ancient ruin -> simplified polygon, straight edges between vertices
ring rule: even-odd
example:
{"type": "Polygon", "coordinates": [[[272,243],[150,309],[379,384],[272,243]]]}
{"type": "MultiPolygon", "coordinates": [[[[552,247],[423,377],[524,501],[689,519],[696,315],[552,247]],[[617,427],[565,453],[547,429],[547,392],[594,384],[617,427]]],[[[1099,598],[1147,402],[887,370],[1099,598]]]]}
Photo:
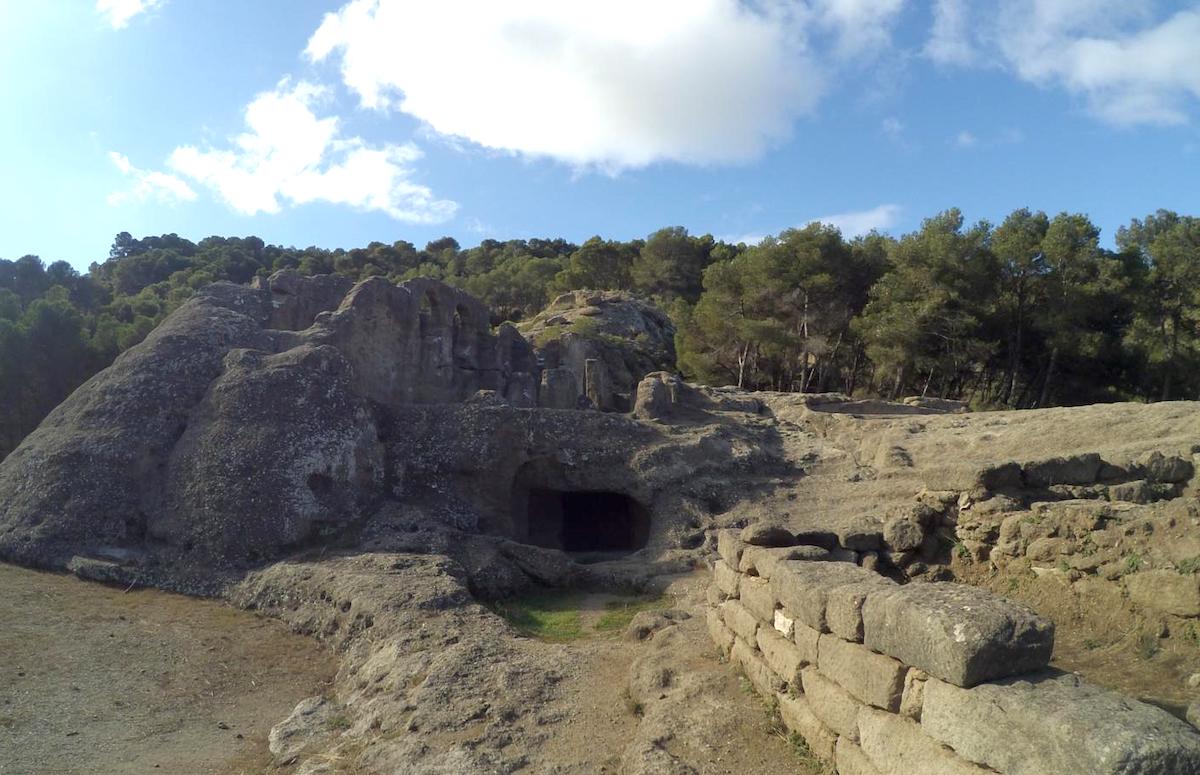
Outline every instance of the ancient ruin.
{"type": "MultiPolygon", "coordinates": [[[[1181,655],[1170,686],[1153,690],[1168,711],[1119,693],[1152,674],[1153,664],[1131,666],[1127,683],[1089,665],[1085,641],[1116,650],[1134,647],[1088,617],[1113,616],[1175,649],[1200,638],[1200,517],[1196,477],[1200,414],[1191,403],[972,414],[950,401],[856,401],[846,396],[761,393],[691,386],[674,375],[670,322],[654,306],[620,293],[565,294],[528,325],[492,327],[490,310],[465,292],[433,280],[359,282],[281,272],[248,288],[219,282],[199,292],[147,338],[74,393],[0,464],[0,559],[95,580],[214,596],[283,621],[335,648],[341,662],[334,689],[304,702],[271,735],[275,763],[305,772],[589,772],[611,766],[624,773],[700,772],[729,728],[752,720],[730,716],[718,676],[740,670],[801,747],[846,775],[918,773],[1187,773],[1200,771],[1200,734],[1186,722],[1185,671],[1200,672],[1198,659],[1181,655]],[[521,593],[558,589],[669,592],[677,605],[633,620],[628,636],[641,645],[615,681],[630,708],[622,750],[554,749],[581,724],[575,684],[599,655],[519,636],[490,607],[521,593]]],[[[720,754],[745,768],[745,750],[720,754]]]]}

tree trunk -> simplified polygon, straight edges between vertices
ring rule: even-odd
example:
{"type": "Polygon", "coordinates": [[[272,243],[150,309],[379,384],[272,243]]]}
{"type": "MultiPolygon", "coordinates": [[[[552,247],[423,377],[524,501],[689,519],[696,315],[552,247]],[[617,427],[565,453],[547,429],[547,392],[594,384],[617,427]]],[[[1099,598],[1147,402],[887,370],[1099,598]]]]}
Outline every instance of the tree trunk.
{"type": "Polygon", "coordinates": [[[929,388],[935,372],[936,366],[931,368],[923,387],[921,397],[924,398],[927,396],[929,388]]]}
{"type": "Polygon", "coordinates": [[[1048,399],[1059,351],[1057,346],[1052,348],[1049,361],[1047,366],[1045,379],[1042,386],[1040,397],[1037,404],[1037,408],[1043,408],[1046,406],[1048,399]]]}

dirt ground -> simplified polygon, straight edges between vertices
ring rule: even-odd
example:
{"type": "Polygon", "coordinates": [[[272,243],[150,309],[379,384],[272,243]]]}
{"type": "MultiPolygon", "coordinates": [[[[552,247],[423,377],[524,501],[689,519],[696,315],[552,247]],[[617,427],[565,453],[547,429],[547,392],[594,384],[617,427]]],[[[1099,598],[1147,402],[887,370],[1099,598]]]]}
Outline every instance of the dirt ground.
{"type": "Polygon", "coordinates": [[[299,700],[321,692],[336,670],[335,658],[312,639],[290,634],[282,624],[218,604],[155,591],[114,589],[64,576],[37,572],[0,564],[0,775],[164,773],[227,774],[260,772],[270,760],[265,741],[271,726],[285,717],[299,700]]]}
{"type": "MultiPolygon", "coordinates": [[[[703,592],[711,577],[704,571],[675,578],[665,590],[674,610],[686,612],[691,616],[643,641],[616,636],[587,637],[567,644],[590,668],[573,676],[567,685],[572,712],[539,753],[542,765],[562,773],[617,773],[632,763],[627,748],[633,740],[648,741],[702,775],[739,775],[746,772],[767,775],[819,775],[824,768],[798,754],[779,731],[762,701],[731,665],[721,662],[704,626],[703,592]],[[659,693],[636,700],[639,675],[661,675],[665,669],[671,678],[659,693]]],[[[589,595],[581,605],[585,627],[615,595],[589,595]]]]}

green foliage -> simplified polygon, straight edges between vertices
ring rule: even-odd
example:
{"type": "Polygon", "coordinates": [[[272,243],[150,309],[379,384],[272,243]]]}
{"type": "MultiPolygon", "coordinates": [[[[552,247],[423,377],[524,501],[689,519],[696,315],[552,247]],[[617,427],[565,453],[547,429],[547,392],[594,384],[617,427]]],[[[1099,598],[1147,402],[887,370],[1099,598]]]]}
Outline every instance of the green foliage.
{"type": "Polygon", "coordinates": [[[621,633],[627,628],[635,615],[642,611],[663,609],[669,607],[672,602],[671,598],[664,595],[643,598],[614,600],[606,602],[605,611],[596,622],[594,627],[596,631],[604,633],[621,633]]]}
{"type": "Polygon", "coordinates": [[[584,633],[580,609],[581,594],[569,592],[554,592],[537,594],[502,602],[496,605],[495,610],[522,634],[549,642],[568,642],[583,637],[584,633]]]}
{"type": "MultiPolygon", "coordinates": [[[[657,300],[675,321],[678,365],[685,378],[712,384],[734,384],[756,389],[899,396],[917,393],[963,400],[975,408],[1026,407],[1200,395],[1200,219],[1161,210],[1118,231],[1117,253],[1099,248],[1099,231],[1084,215],[1016,210],[994,229],[985,221],[968,227],[953,208],[924,221],[918,230],[897,239],[873,233],[847,242],[835,228],[818,224],[787,230],[754,246],[727,244],[674,226],[628,242],[592,238],[578,246],[561,239],[487,240],[469,249],[447,236],[419,248],[404,240],[337,251],[267,245],[259,238],[208,237],[195,243],[173,234],[138,238],[118,233],[106,258],[81,275],[61,260],[47,265],[34,255],[0,263],[0,458],[7,453],[73,390],[122,352],[145,339],[159,322],[199,289],[214,281],[244,283],[286,268],[305,274],[337,273],[353,280],[381,276],[391,281],[430,276],[465,289],[492,307],[495,323],[528,319],[559,293],[582,288],[628,290],[657,300]]],[[[571,329],[589,336],[587,321],[571,329]]]]}
{"type": "Polygon", "coordinates": [[[1187,575],[1193,575],[1200,572],[1200,556],[1194,556],[1176,563],[1176,568],[1177,572],[1187,575]]]}

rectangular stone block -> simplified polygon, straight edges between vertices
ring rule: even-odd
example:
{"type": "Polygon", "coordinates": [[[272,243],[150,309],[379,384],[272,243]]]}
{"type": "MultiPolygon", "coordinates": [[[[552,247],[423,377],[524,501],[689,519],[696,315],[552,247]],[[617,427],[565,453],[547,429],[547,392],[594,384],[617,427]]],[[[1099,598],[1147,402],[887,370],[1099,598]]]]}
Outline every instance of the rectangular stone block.
{"type": "Polygon", "coordinates": [[[891,712],[899,711],[904,685],[904,678],[909,668],[895,659],[875,653],[860,645],[844,641],[832,635],[820,635],[818,666],[821,673],[834,681],[860,701],[891,712]]]}
{"type": "MultiPolygon", "coordinates": [[[[988,775],[989,771],[963,759],[922,732],[920,725],[900,716],[864,706],[858,720],[860,748],[874,766],[884,775],[988,775]]],[[[1061,773],[1082,773],[1086,770],[1068,769],[1061,773]]],[[[1050,775],[1051,771],[1047,771],[1042,775],[1050,775]]]]}
{"type": "Polygon", "coordinates": [[[859,737],[858,726],[858,714],[863,705],[856,700],[846,691],[814,668],[808,667],[803,670],[802,674],[804,693],[809,702],[810,709],[824,724],[840,735],[844,735],[857,742],[859,737]]]}
{"type": "Polygon", "coordinates": [[[731,662],[740,667],[746,677],[759,694],[765,697],[771,697],[785,688],[782,680],[771,671],[766,663],[756,652],[754,648],[740,638],[736,638],[731,651],[731,662]]]}
{"type": "Polygon", "coordinates": [[[1037,671],[1048,664],[1053,648],[1054,624],[1028,608],[978,588],[950,583],[922,583],[899,586],[870,593],[863,607],[864,643],[871,650],[885,654],[958,686],[969,687],[984,681],[1037,671]]]}
{"type": "Polygon", "coordinates": [[[714,582],[706,586],[706,600],[709,606],[715,607],[730,597],[714,582]]]}
{"type": "Polygon", "coordinates": [[[706,624],[710,637],[724,655],[728,657],[736,635],[723,623],[719,612],[715,609],[707,609],[706,614],[706,624]]]}
{"type": "Polygon", "coordinates": [[[732,568],[738,568],[744,546],[739,537],[739,531],[730,529],[717,531],[717,549],[722,559],[732,568]]]}
{"type": "Polygon", "coordinates": [[[840,586],[830,589],[827,594],[826,611],[826,623],[829,630],[844,640],[862,642],[863,638],[862,608],[869,593],[878,589],[894,587],[895,583],[885,577],[873,574],[873,578],[859,583],[840,586]]]}
{"type": "Polygon", "coordinates": [[[807,664],[816,664],[818,659],[818,648],[820,633],[804,624],[798,621],[794,623],[792,640],[800,650],[807,664]]]}
{"type": "Polygon", "coordinates": [[[781,719],[788,730],[801,736],[812,753],[823,760],[834,761],[837,735],[828,728],[812,713],[810,705],[806,698],[779,694],[776,698],[781,719]]]}
{"type": "Polygon", "coordinates": [[[775,606],[775,599],[768,581],[757,577],[749,576],[743,576],[739,588],[739,596],[741,604],[763,623],[773,627],[775,606]]]}
{"type": "Polygon", "coordinates": [[[838,775],[882,775],[879,769],[874,766],[860,747],[844,735],[837,739],[835,762],[838,775]]]}
{"type": "Polygon", "coordinates": [[[1078,676],[1048,672],[1037,676],[1012,679],[964,689],[931,678],[925,684],[921,728],[931,737],[954,748],[959,755],[1010,775],[1041,775],[1045,773],[1088,773],[1092,775],[1149,775],[1153,773],[1200,773],[1200,735],[1189,725],[1158,708],[1084,682],[1078,676]]]}
{"type": "Polygon", "coordinates": [[[773,628],[760,627],[757,633],[757,644],[768,666],[791,687],[801,690],[800,673],[801,668],[808,664],[800,650],[794,643],[775,632],[773,628]]]}
{"type": "Polygon", "coordinates": [[[769,579],[778,563],[791,560],[804,561],[823,561],[829,559],[829,551],[812,546],[766,547],[745,545],[738,568],[740,572],[753,574],[765,579],[769,579]]]}
{"type": "Polygon", "coordinates": [[[717,587],[729,597],[738,597],[741,579],[741,575],[737,571],[722,560],[715,561],[713,572],[713,580],[717,587]]]}
{"type": "Polygon", "coordinates": [[[836,587],[859,583],[877,578],[877,574],[846,563],[824,562],[783,561],[776,564],[770,581],[776,600],[800,621],[814,629],[823,632],[829,632],[826,621],[826,604],[829,590],[836,587]]]}
{"type": "Polygon", "coordinates": [[[750,644],[755,643],[756,632],[759,625],[757,620],[738,600],[728,600],[719,606],[724,623],[737,635],[750,644]]]}

